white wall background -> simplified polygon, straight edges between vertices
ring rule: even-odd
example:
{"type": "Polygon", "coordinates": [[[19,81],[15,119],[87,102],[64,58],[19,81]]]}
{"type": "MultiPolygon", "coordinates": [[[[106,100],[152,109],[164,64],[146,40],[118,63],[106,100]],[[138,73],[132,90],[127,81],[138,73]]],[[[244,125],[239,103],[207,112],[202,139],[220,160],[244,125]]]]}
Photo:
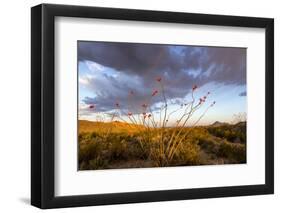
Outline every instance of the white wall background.
{"type": "MultiPolygon", "coordinates": [[[[40,210],[29,205],[30,189],[30,7],[43,2],[35,0],[23,1],[19,0],[1,1],[0,18],[1,29],[0,34],[0,96],[1,100],[0,109],[1,140],[0,153],[0,163],[1,167],[0,182],[0,212],[39,212],[40,210]]],[[[276,133],[275,140],[275,195],[255,196],[230,198],[208,199],[181,201],[105,206],[50,210],[50,212],[119,212],[159,212],[229,212],[277,212],[281,207],[281,146],[279,142],[281,138],[278,131],[281,126],[280,114],[281,110],[281,87],[279,83],[281,79],[280,71],[281,65],[278,59],[281,54],[280,40],[281,36],[281,15],[280,11],[281,5],[277,0],[252,1],[238,0],[227,1],[223,0],[195,0],[191,1],[185,0],[174,0],[170,1],[158,0],[140,1],[121,0],[117,1],[111,0],[67,0],[60,0],[54,1],[45,0],[44,3],[71,4],[76,4],[94,6],[117,7],[156,10],[164,10],[188,12],[218,14],[252,16],[269,17],[275,18],[275,107],[275,129],[276,133]]]]}

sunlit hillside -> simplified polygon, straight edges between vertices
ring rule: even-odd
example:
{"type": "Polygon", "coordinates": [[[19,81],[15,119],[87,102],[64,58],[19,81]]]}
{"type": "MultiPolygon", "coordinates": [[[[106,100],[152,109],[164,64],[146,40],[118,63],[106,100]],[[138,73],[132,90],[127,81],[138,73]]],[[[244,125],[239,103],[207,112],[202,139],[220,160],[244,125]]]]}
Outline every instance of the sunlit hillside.
{"type": "Polygon", "coordinates": [[[101,133],[102,132],[106,132],[110,131],[112,133],[132,133],[140,131],[142,128],[143,130],[143,126],[139,125],[132,124],[118,121],[108,122],[95,122],[84,120],[79,120],[79,133],[86,133],[97,132],[101,133]]]}

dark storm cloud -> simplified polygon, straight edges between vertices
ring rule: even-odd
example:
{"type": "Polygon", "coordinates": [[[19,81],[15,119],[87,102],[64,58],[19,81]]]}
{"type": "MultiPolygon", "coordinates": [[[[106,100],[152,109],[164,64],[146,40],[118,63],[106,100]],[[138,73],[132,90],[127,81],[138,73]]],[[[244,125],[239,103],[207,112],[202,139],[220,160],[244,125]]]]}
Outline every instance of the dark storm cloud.
{"type": "Polygon", "coordinates": [[[78,49],[78,56],[80,61],[86,60],[93,61],[102,65],[116,69],[125,72],[142,75],[149,71],[153,67],[157,70],[167,68],[174,68],[178,69],[178,61],[173,58],[168,49],[167,46],[159,45],[141,44],[119,43],[95,42],[79,42],[78,49]]]}
{"type": "Polygon", "coordinates": [[[242,97],[247,95],[246,91],[239,93],[239,97],[240,95],[242,97]]]}
{"type": "MultiPolygon", "coordinates": [[[[162,100],[162,96],[156,96],[152,97],[152,94],[156,87],[133,87],[134,83],[131,85],[115,79],[110,82],[110,86],[104,79],[95,79],[91,84],[95,84],[95,88],[91,89],[95,91],[95,97],[85,97],[83,100],[84,103],[88,105],[94,104],[97,111],[108,111],[119,108],[126,111],[130,111],[136,113],[136,112],[141,113],[143,109],[142,105],[150,103],[151,104],[159,102],[162,100]],[[100,84],[101,81],[104,84],[100,84]]],[[[153,110],[157,108],[156,106],[153,106],[153,110]]],[[[168,95],[172,92],[167,92],[168,95]]],[[[156,89],[159,90],[159,88],[156,89]]]]}
{"type": "MultiPolygon", "coordinates": [[[[135,99],[142,103],[155,87],[155,78],[161,76],[165,84],[167,97],[179,98],[184,96],[189,93],[193,84],[197,84],[198,86],[202,86],[207,83],[217,83],[243,85],[246,83],[246,49],[240,48],[195,47],[191,46],[184,46],[149,44],[121,43],[100,42],[78,42],[78,58],[80,62],[85,61],[91,61],[118,71],[124,75],[139,78],[140,85],[136,87],[133,82],[116,79],[111,77],[96,79],[90,84],[101,84],[100,88],[95,87],[96,97],[94,98],[89,97],[84,100],[85,104],[95,103],[99,103],[99,110],[108,110],[112,109],[112,105],[116,98],[122,102],[127,101],[128,91],[134,89],[137,95],[135,99]]],[[[154,98],[153,103],[159,102],[158,98],[154,98]]]]}

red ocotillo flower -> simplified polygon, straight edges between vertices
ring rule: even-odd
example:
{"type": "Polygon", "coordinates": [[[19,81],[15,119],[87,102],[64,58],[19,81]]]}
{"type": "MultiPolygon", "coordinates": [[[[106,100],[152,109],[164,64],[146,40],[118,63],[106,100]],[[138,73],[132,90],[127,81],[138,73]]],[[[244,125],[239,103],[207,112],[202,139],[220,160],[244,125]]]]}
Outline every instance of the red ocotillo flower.
{"type": "Polygon", "coordinates": [[[144,108],[147,108],[147,104],[142,104],[143,109],[144,108]]]}
{"type": "Polygon", "coordinates": [[[158,77],[157,76],[156,81],[161,82],[162,78],[160,77],[158,77]]]}
{"type": "Polygon", "coordinates": [[[90,109],[94,109],[95,108],[95,104],[94,106],[93,104],[89,106],[90,109]]]}
{"type": "Polygon", "coordinates": [[[204,97],[199,99],[199,104],[201,104],[205,102],[205,98],[204,97]]]}
{"type": "Polygon", "coordinates": [[[194,85],[192,88],[193,92],[194,91],[198,88],[197,85],[194,85]]]}
{"type": "Polygon", "coordinates": [[[132,113],[130,112],[128,112],[128,116],[132,116],[132,113]]]}
{"type": "Polygon", "coordinates": [[[144,111],[143,114],[144,120],[147,116],[147,115],[144,111]]]}
{"type": "Polygon", "coordinates": [[[158,90],[154,90],[152,93],[152,96],[154,96],[158,94],[158,90]]]}

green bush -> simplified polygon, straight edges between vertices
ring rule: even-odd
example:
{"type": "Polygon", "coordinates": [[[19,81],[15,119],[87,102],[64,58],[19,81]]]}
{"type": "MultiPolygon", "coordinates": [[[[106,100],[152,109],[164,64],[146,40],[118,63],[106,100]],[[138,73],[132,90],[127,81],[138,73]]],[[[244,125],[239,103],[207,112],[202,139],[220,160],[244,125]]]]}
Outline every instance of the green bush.
{"type": "Polygon", "coordinates": [[[208,153],[210,153],[217,154],[218,152],[219,147],[219,143],[213,139],[209,138],[204,138],[206,139],[199,138],[198,141],[198,145],[208,153]]]}
{"type": "Polygon", "coordinates": [[[235,144],[227,142],[223,142],[222,144],[221,142],[219,149],[218,156],[223,157],[225,157],[235,161],[239,163],[245,163],[246,161],[246,149],[245,145],[241,144],[235,144]]]}
{"type": "Polygon", "coordinates": [[[107,168],[108,164],[108,161],[99,156],[97,156],[97,157],[89,161],[89,168],[90,170],[97,169],[103,169],[107,168]]]}
{"type": "Polygon", "coordinates": [[[79,148],[79,162],[87,162],[98,157],[101,151],[101,144],[100,144],[96,142],[91,142],[91,143],[84,145],[80,145],[79,148]]]}
{"type": "Polygon", "coordinates": [[[226,141],[234,142],[238,139],[241,143],[246,143],[246,127],[242,126],[238,126],[224,125],[226,126],[215,127],[211,127],[207,128],[208,132],[215,136],[224,139],[228,140],[226,141]]]}
{"type": "Polygon", "coordinates": [[[200,147],[197,143],[199,142],[195,141],[183,141],[183,142],[175,154],[174,160],[173,160],[172,164],[177,165],[195,165],[199,164],[199,157],[200,147]]]}
{"type": "Polygon", "coordinates": [[[110,146],[108,152],[109,150],[110,155],[110,159],[111,161],[118,160],[124,160],[128,159],[128,146],[125,140],[121,140],[120,142],[120,137],[118,141],[118,139],[113,141],[111,141],[110,146]]]}

